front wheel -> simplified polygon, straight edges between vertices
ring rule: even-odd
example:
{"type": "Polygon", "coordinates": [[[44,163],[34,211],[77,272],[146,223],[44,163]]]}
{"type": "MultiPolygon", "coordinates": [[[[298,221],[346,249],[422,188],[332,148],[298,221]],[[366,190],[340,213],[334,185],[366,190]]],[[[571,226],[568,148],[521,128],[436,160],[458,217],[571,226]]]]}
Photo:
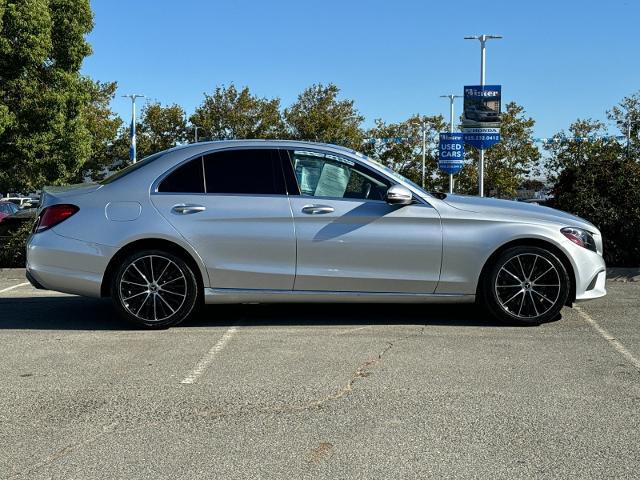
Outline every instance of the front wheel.
{"type": "Polygon", "coordinates": [[[552,253],[544,248],[523,246],[506,249],[490,267],[481,287],[483,300],[492,315],[501,321],[531,325],[537,325],[554,319],[558,314],[567,300],[570,288],[570,280],[566,269],[560,260],[552,253]]]}
{"type": "Polygon", "coordinates": [[[111,290],[111,297],[116,309],[127,320],[147,328],[162,328],[178,324],[189,316],[196,306],[198,294],[197,282],[193,271],[183,259],[168,252],[156,250],[144,250],[126,257],[112,279],[111,290]]]}

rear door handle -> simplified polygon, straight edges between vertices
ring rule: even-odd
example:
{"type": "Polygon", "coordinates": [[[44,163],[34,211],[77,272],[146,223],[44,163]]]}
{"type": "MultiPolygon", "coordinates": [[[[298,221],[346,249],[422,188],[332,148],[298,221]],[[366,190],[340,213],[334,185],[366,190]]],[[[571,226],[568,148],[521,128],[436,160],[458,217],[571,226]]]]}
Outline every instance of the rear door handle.
{"type": "Polygon", "coordinates": [[[171,211],[174,213],[183,215],[196,213],[201,212],[206,210],[206,207],[202,205],[192,204],[179,204],[173,206],[171,211]]]}
{"type": "Polygon", "coordinates": [[[309,214],[326,214],[334,212],[334,208],[330,206],[326,205],[307,205],[302,208],[302,213],[309,214]]]}

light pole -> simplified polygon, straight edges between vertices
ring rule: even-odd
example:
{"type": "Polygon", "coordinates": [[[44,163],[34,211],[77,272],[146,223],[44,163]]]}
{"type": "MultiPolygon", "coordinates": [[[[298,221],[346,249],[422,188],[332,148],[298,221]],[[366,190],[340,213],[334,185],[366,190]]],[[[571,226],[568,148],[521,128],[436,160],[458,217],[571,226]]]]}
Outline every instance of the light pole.
{"type": "Polygon", "coordinates": [[[198,129],[203,128],[194,124],[195,136],[195,143],[198,143],[198,129]]]}
{"type": "MultiPolygon", "coordinates": [[[[440,98],[448,98],[450,102],[450,113],[449,132],[453,134],[454,128],[454,103],[456,98],[463,98],[459,95],[450,94],[448,95],[441,95],[440,98]]],[[[453,192],[453,174],[449,174],[449,193],[452,194],[453,192]]]]}
{"type": "Polygon", "coordinates": [[[424,190],[425,187],[425,174],[426,152],[426,124],[423,120],[421,125],[422,129],[422,180],[421,185],[424,190]]]}
{"type": "Polygon", "coordinates": [[[132,118],[130,130],[130,149],[129,154],[131,162],[135,164],[137,160],[136,143],[136,116],[135,103],[137,98],[144,98],[145,96],[141,94],[128,94],[122,96],[125,98],[130,98],[132,106],[132,118]]]}
{"type": "MultiPolygon", "coordinates": [[[[481,34],[483,35],[465,36],[464,39],[471,40],[479,40],[481,47],[480,81],[481,86],[485,86],[485,75],[486,53],[486,41],[492,39],[502,39],[503,37],[499,35],[491,35],[481,34]]],[[[480,149],[479,156],[479,166],[478,170],[479,182],[479,194],[482,198],[484,195],[484,149],[480,149]]]]}

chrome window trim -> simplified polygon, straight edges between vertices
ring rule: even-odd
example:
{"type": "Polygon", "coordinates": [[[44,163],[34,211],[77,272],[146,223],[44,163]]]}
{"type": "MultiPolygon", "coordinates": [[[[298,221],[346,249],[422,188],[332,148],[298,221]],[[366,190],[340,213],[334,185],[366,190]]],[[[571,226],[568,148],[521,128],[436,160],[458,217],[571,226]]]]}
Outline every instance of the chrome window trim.
{"type": "MultiPolygon", "coordinates": [[[[206,193],[206,178],[204,178],[204,157],[211,154],[225,151],[242,150],[283,150],[288,152],[300,149],[290,145],[251,145],[247,146],[232,146],[212,149],[192,156],[185,159],[173,166],[156,178],[156,180],[151,184],[150,195],[188,195],[211,196],[235,196],[258,197],[284,197],[315,198],[329,200],[372,202],[388,204],[384,200],[364,199],[346,199],[342,197],[322,197],[306,196],[302,194],[294,195],[288,193],[284,194],[265,194],[223,193],[206,193]],[[205,193],[183,192],[159,192],[158,189],[160,183],[175,170],[190,161],[197,159],[201,156],[202,162],[205,193]]],[[[372,170],[377,174],[389,181],[392,185],[397,184],[401,184],[406,187],[412,192],[414,200],[418,204],[430,208],[434,208],[431,204],[417,194],[408,186],[401,183],[397,179],[387,175],[384,171],[374,168],[362,162],[357,156],[357,152],[352,156],[348,156],[328,150],[324,150],[316,147],[305,147],[304,151],[312,152],[324,155],[342,157],[347,161],[352,162],[366,170],[372,170]]]]}

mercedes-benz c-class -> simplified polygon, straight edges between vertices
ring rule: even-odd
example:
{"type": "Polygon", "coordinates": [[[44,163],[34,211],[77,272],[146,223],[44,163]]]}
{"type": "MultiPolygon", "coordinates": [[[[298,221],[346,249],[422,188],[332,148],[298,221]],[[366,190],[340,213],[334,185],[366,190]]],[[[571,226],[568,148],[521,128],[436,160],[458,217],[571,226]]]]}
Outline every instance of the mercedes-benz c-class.
{"type": "Polygon", "coordinates": [[[173,326],[191,315],[199,304],[262,302],[346,302],[481,303],[498,319],[513,323],[538,324],[556,318],[563,306],[606,295],[601,233],[594,225],[582,219],[548,207],[498,199],[428,193],[400,175],[354,151],[337,146],[307,142],[248,140],[196,143],[157,153],[108,177],[100,183],[46,188],[27,248],[27,277],[35,287],[94,297],[111,297],[116,310],[129,320],[151,328],[173,326]]]}

